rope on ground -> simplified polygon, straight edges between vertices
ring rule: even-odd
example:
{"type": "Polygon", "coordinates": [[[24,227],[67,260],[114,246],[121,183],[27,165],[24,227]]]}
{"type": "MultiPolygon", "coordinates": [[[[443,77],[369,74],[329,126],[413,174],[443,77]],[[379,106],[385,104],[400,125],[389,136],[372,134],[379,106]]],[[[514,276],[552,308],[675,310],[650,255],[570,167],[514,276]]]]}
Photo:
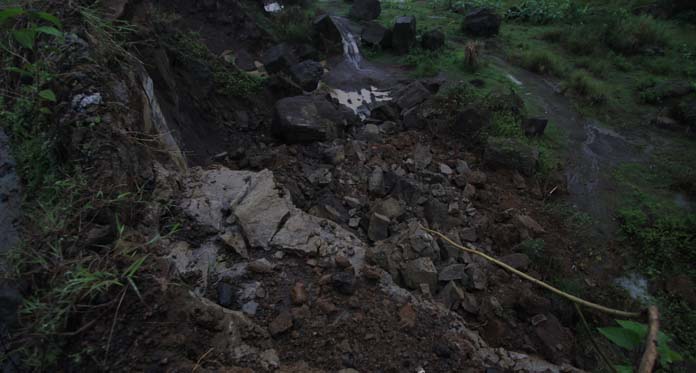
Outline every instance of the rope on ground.
{"type": "Polygon", "coordinates": [[[596,304],[567,293],[531,276],[512,267],[501,261],[470,247],[466,247],[456,243],[440,232],[427,228],[421,225],[422,229],[439,237],[451,245],[461,250],[471,254],[476,255],[507,270],[527,280],[547,289],[556,294],[578,304],[610,314],[622,317],[633,318],[641,317],[642,312],[629,312],[615,309],[596,304]]]}
{"type": "Polygon", "coordinates": [[[648,308],[648,316],[649,322],[648,331],[646,339],[646,347],[639,366],[638,373],[649,373],[653,371],[657,356],[657,340],[659,328],[659,316],[657,307],[653,305],[648,308]]]}

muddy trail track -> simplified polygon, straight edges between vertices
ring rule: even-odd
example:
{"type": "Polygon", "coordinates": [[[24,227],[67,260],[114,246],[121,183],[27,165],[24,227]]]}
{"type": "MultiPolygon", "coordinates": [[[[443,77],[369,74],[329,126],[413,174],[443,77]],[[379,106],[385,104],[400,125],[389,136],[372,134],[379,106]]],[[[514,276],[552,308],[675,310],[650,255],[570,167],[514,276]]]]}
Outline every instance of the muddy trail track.
{"type": "MultiPolygon", "coordinates": [[[[451,114],[436,110],[437,92],[448,83],[442,79],[411,79],[403,68],[373,63],[360,54],[359,25],[338,17],[323,17],[322,29],[333,44],[324,62],[306,45],[275,44],[240,2],[145,1],[129,7],[126,16],[147,34],[136,53],[140,61],[101,80],[82,78],[64,96],[69,99],[99,92],[109,101],[131,109],[120,113],[99,103],[80,112],[73,108],[70,115],[105,114],[126,132],[141,129],[160,141],[156,153],[136,142],[109,156],[114,173],[146,181],[154,202],[143,209],[133,237],[160,237],[148,253],[151,265],[139,284],[143,296],[120,291],[117,311],[68,343],[75,353],[97,345],[93,356],[87,354],[93,370],[167,372],[452,372],[574,372],[596,370],[600,363],[574,328],[579,321],[572,305],[472,255],[465,254],[420,228],[424,224],[545,281],[563,276],[586,277],[612,308],[636,308],[638,304],[609,290],[622,265],[620,255],[609,252],[601,266],[587,258],[584,245],[545,208],[549,201],[568,201],[597,219],[599,237],[613,234],[611,169],[619,163],[647,161],[651,149],[643,140],[626,137],[582,117],[544,79],[494,58],[492,63],[507,73],[523,94],[567,135],[565,172],[551,184],[523,168],[493,167],[484,158],[483,145],[452,129],[451,114]],[[236,64],[266,79],[261,90],[249,95],[224,95],[215,84],[218,62],[231,55],[236,64]],[[214,63],[181,52],[181,35],[194,31],[216,59],[214,63]],[[546,249],[530,249],[522,243],[543,238],[546,249]],[[154,15],[176,14],[160,24],[152,25],[154,15]],[[181,228],[161,238],[160,230],[174,225],[181,228]],[[560,183],[565,185],[556,193],[548,194],[560,183]],[[272,64],[286,65],[270,73],[272,64]]],[[[14,233],[12,209],[19,195],[11,163],[0,165],[0,234],[14,233]]],[[[610,316],[587,312],[593,322],[608,324],[610,316]]],[[[80,53],[90,53],[87,42],[76,38],[80,53]]]]}

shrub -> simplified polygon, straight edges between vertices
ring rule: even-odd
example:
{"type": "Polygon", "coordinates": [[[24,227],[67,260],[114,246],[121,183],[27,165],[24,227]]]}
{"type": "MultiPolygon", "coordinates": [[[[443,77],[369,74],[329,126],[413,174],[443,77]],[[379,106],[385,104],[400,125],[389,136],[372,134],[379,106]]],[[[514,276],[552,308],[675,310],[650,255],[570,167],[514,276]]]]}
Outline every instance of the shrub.
{"type": "Polygon", "coordinates": [[[576,64],[577,67],[585,69],[590,72],[595,76],[599,78],[605,78],[611,68],[611,63],[604,59],[600,58],[589,57],[591,58],[580,58],[576,64]]]}
{"type": "Polygon", "coordinates": [[[516,57],[522,66],[531,71],[541,74],[551,74],[560,77],[564,75],[564,69],[559,59],[555,56],[548,52],[540,50],[529,50],[516,57]]]}
{"type": "Polygon", "coordinates": [[[607,31],[607,45],[611,48],[619,52],[626,54],[635,54],[640,52],[647,47],[653,46],[658,47],[662,47],[666,46],[668,42],[667,33],[664,27],[660,23],[650,16],[646,15],[634,16],[626,15],[617,19],[617,22],[607,31]]]}
{"type": "Polygon", "coordinates": [[[607,97],[605,92],[606,88],[598,81],[593,78],[584,70],[575,70],[565,82],[565,88],[580,96],[588,99],[592,104],[601,104],[606,102],[607,97]]]}
{"type": "Polygon", "coordinates": [[[563,47],[572,53],[580,55],[589,55],[593,53],[603,46],[603,31],[601,25],[591,24],[582,24],[573,26],[567,29],[562,38],[562,43],[563,47]]]}
{"type": "Polygon", "coordinates": [[[272,14],[275,31],[279,39],[285,41],[298,42],[298,43],[311,41],[312,29],[314,14],[311,9],[304,9],[298,5],[285,7],[283,11],[276,14],[272,14]]]}

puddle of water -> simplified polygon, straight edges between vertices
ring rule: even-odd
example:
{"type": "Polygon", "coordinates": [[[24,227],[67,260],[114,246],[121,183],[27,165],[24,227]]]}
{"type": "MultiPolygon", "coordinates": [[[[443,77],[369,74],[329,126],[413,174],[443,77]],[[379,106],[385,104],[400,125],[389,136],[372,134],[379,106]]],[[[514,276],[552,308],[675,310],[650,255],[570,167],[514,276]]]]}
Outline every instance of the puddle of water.
{"type": "Polygon", "coordinates": [[[621,288],[627,291],[631,298],[632,298],[646,304],[650,303],[652,301],[652,297],[649,295],[647,279],[641,275],[632,273],[625,276],[615,279],[615,284],[621,288]]]}
{"type": "Polygon", "coordinates": [[[389,101],[393,99],[390,96],[390,92],[385,90],[381,90],[373,86],[371,86],[369,90],[364,88],[358,91],[347,91],[335,88],[331,90],[330,94],[332,98],[336,99],[340,104],[349,108],[363,120],[370,114],[370,104],[378,102],[389,101]]]}
{"type": "Polygon", "coordinates": [[[264,10],[269,13],[275,13],[279,12],[283,9],[283,5],[282,5],[277,2],[271,2],[273,3],[268,3],[264,5],[264,10]]]}

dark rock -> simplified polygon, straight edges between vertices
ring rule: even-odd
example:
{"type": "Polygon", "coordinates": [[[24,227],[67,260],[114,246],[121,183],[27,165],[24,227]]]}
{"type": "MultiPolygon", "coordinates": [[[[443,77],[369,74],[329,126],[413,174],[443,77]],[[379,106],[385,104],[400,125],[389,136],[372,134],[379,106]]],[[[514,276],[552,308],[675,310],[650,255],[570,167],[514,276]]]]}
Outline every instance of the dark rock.
{"type": "Polygon", "coordinates": [[[268,91],[272,93],[275,99],[279,99],[287,97],[302,95],[303,91],[301,87],[293,82],[288,78],[284,76],[280,75],[274,75],[267,79],[265,85],[268,91]]]}
{"type": "Polygon", "coordinates": [[[325,314],[330,314],[334,313],[338,311],[338,308],[330,301],[328,299],[320,298],[315,303],[316,306],[325,314]]]}
{"type": "Polygon", "coordinates": [[[422,79],[419,81],[433,94],[434,94],[438,93],[440,89],[443,85],[447,83],[447,79],[438,76],[435,77],[422,79]]]}
{"type": "Polygon", "coordinates": [[[417,289],[420,284],[427,284],[432,292],[437,288],[438,274],[437,270],[432,261],[429,257],[424,257],[415,259],[406,263],[402,271],[402,275],[406,286],[411,289],[417,289]]]}
{"type": "Polygon", "coordinates": [[[497,35],[499,31],[501,22],[501,18],[494,10],[487,8],[475,8],[468,12],[464,17],[463,30],[466,33],[474,36],[487,37],[497,35]]]}
{"type": "Polygon", "coordinates": [[[278,137],[288,142],[309,142],[331,140],[343,134],[346,121],[346,113],[336,108],[323,97],[310,95],[285,98],[278,101],[275,106],[275,113],[272,125],[272,132],[278,137]]]}
{"type": "Polygon", "coordinates": [[[308,295],[303,282],[297,282],[291,290],[291,300],[294,305],[302,305],[308,301],[308,295]]]}
{"type": "Polygon", "coordinates": [[[373,170],[368,180],[368,189],[369,193],[374,195],[381,196],[386,195],[386,191],[385,180],[384,172],[381,167],[377,166],[373,170]]]}
{"type": "Polygon", "coordinates": [[[541,314],[548,312],[552,305],[551,301],[548,299],[535,294],[532,291],[526,290],[520,296],[517,302],[519,309],[525,313],[530,316],[534,315],[541,314]]]}
{"type": "Polygon", "coordinates": [[[332,17],[326,14],[317,17],[313,23],[313,29],[318,43],[319,43],[326,53],[339,53],[343,51],[342,37],[338,27],[332,17]]]}
{"type": "Polygon", "coordinates": [[[292,328],[293,324],[293,320],[292,315],[290,311],[287,310],[280,313],[268,326],[270,334],[275,337],[287,331],[292,328]]]}
{"type": "Polygon", "coordinates": [[[522,127],[526,136],[532,137],[535,136],[542,136],[548,123],[548,119],[545,118],[535,117],[525,119],[522,123],[522,127]]]}
{"type": "Polygon", "coordinates": [[[372,241],[379,241],[385,239],[389,237],[389,229],[390,219],[385,216],[375,212],[371,215],[369,223],[368,236],[372,241]]]}
{"type": "Polygon", "coordinates": [[[114,229],[111,225],[96,225],[89,229],[85,238],[84,239],[84,244],[89,247],[94,246],[106,245],[112,242],[116,237],[116,233],[114,229]]]}
{"type": "Polygon", "coordinates": [[[524,271],[528,268],[531,262],[528,256],[522,253],[515,253],[502,257],[500,260],[504,263],[516,269],[524,271]]]}
{"type": "Polygon", "coordinates": [[[564,355],[569,354],[573,345],[573,336],[567,328],[563,327],[557,318],[552,314],[547,314],[547,320],[539,323],[533,330],[540,341],[540,351],[545,358],[555,363],[560,363],[564,355]]]}
{"type": "Polygon", "coordinates": [[[430,30],[422,35],[421,40],[421,44],[424,49],[429,50],[435,50],[439,49],[443,47],[445,42],[445,36],[443,32],[439,30],[430,30]]]}
{"type": "Polygon", "coordinates": [[[379,127],[374,124],[369,123],[364,126],[360,133],[358,137],[359,138],[369,143],[382,143],[382,138],[379,127]]]}
{"type": "Polygon", "coordinates": [[[408,204],[412,204],[416,202],[422,194],[422,192],[420,184],[413,180],[409,178],[405,177],[401,177],[396,180],[396,183],[393,191],[394,195],[408,204]]]}
{"type": "Polygon", "coordinates": [[[396,19],[392,34],[392,47],[397,54],[406,54],[416,42],[416,19],[412,16],[401,16],[396,19]]]}
{"type": "Polygon", "coordinates": [[[468,138],[474,138],[478,136],[482,129],[486,128],[490,123],[490,116],[488,112],[484,110],[471,105],[468,106],[458,113],[454,123],[454,132],[468,138]]]}
{"type": "Polygon", "coordinates": [[[545,231],[541,225],[534,220],[534,219],[527,215],[516,215],[513,222],[519,229],[527,232],[532,233],[532,236],[537,236],[545,233],[545,231]]]}
{"type": "Polygon", "coordinates": [[[456,285],[454,281],[450,281],[438,294],[436,298],[442,304],[449,309],[457,307],[464,297],[464,292],[456,285]]]}
{"type": "Polygon", "coordinates": [[[247,51],[242,49],[235,53],[234,62],[235,66],[241,70],[246,71],[253,71],[257,69],[255,63],[254,59],[247,51]]]}
{"type": "Polygon", "coordinates": [[[287,44],[282,43],[272,47],[265,52],[262,57],[262,62],[266,70],[270,74],[274,74],[286,70],[291,66],[297,62],[292,50],[287,44]]]}
{"type": "Polygon", "coordinates": [[[527,176],[531,176],[536,173],[539,156],[539,152],[533,147],[515,139],[496,137],[490,137],[488,139],[484,154],[484,162],[491,167],[501,167],[516,170],[527,176]]]}
{"type": "Polygon", "coordinates": [[[466,265],[462,264],[451,264],[451,265],[444,267],[439,273],[438,277],[439,281],[446,281],[461,280],[465,282],[468,280],[468,275],[466,271],[466,265]]]}
{"type": "Polygon", "coordinates": [[[381,13],[381,5],[379,0],[355,0],[349,12],[349,16],[356,19],[361,20],[365,20],[369,21],[378,18],[381,13]]]}
{"type": "Polygon", "coordinates": [[[410,303],[406,303],[399,311],[400,325],[404,328],[411,328],[415,326],[417,318],[417,315],[413,307],[410,303]]]}
{"type": "Polygon", "coordinates": [[[370,114],[370,118],[382,121],[395,121],[399,119],[399,109],[393,101],[379,102],[375,107],[373,107],[370,114]]]}
{"type": "Polygon", "coordinates": [[[423,145],[418,143],[415,148],[413,153],[413,157],[415,164],[416,169],[419,170],[426,168],[432,161],[432,154],[429,146],[423,145]]]}
{"type": "Polygon", "coordinates": [[[301,87],[305,91],[309,92],[315,90],[324,73],[324,67],[318,62],[310,60],[307,60],[295,65],[290,68],[290,75],[293,81],[301,87]]]}
{"type": "Polygon", "coordinates": [[[681,127],[679,123],[675,120],[669,117],[665,116],[658,116],[651,121],[651,124],[656,127],[669,130],[676,130],[680,128],[681,127]]]}
{"type": "Polygon", "coordinates": [[[415,81],[407,86],[400,94],[396,100],[396,104],[403,110],[409,109],[421,103],[426,100],[432,95],[430,91],[426,88],[419,81],[415,81]]]}
{"type": "Polygon", "coordinates": [[[438,357],[446,359],[450,358],[452,354],[452,349],[447,342],[448,341],[438,339],[434,341],[433,346],[433,351],[438,357]]]}
{"type": "Polygon", "coordinates": [[[397,219],[403,214],[403,210],[398,200],[390,197],[381,201],[377,203],[374,210],[375,212],[384,216],[391,220],[397,219]]]}
{"type": "Polygon", "coordinates": [[[335,273],[331,276],[331,282],[334,289],[340,293],[347,295],[352,295],[355,291],[355,286],[356,282],[355,275],[350,271],[343,271],[335,273]]]}
{"type": "Polygon", "coordinates": [[[235,290],[233,286],[225,282],[220,282],[217,286],[217,294],[218,304],[224,307],[229,308],[233,307],[234,301],[234,294],[235,290]]]}
{"type": "Polygon", "coordinates": [[[250,271],[257,273],[269,273],[273,272],[275,266],[266,259],[265,258],[261,258],[253,261],[249,263],[248,267],[250,271]]]}
{"type": "Polygon", "coordinates": [[[401,115],[402,119],[402,124],[405,129],[409,130],[420,129],[424,129],[425,123],[421,118],[419,114],[420,110],[420,104],[407,110],[404,110],[401,115]]]}
{"type": "Polygon", "coordinates": [[[372,47],[378,47],[384,49],[391,47],[391,31],[380,24],[376,22],[369,22],[363,29],[361,35],[361,40],[363,44],[372,47]]]}
{"type": "Polygon", "coordinates": [[[317,49],[312,46],[308,44],[301,44],[296,46],[295,46],[294,50],[297,57],[300,61],[309,60],[320,60],[320,55],[317,49]]]}

